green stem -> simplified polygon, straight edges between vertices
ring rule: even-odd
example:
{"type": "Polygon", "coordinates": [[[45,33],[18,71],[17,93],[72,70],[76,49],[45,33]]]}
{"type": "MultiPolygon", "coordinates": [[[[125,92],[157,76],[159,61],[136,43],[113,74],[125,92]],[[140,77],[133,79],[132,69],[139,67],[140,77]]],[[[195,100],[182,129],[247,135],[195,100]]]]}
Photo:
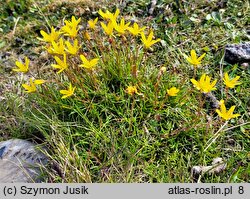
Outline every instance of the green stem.
{"type": "Polygon", "coordinates": [[[129,126],[129,132],[131,132],[132,128],[133,118],[133,114],[135,103],[134,94],[132,97],[133,102],[132,100],[131,112],[129,126]]]}
{"type": "Polygon", "coordinates": [[[228,121],[226,121],[216,133],[207,141],[206,145],[207,145],[204,150],[204,152],[215,142],[218,137],[219,137],[220,133],[223,129],[228,123],[228,121]]]}

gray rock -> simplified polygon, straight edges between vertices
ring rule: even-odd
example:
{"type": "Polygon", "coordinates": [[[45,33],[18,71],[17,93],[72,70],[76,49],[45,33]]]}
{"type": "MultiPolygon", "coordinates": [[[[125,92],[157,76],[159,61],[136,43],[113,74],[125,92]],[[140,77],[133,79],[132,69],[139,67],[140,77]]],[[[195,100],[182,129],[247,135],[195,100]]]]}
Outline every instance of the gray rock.
{"type": "Polygon", "coordinates": [[[250,42],[245,42],[247,43],[238,44],[234,44],[226,45],[225,50],[225,56],[224,60],[229,63],[231,64],[240,63],[250,63],[250,42]]]}
{"type": "Polygon", "coordinates": [[[39,182],[43,181],[41,174],[41,165],[45,166],[49,162],[46,156],[38,150],[36,149],[36,145],[28,141],[17,139],[11,139],[11,140],[0,142],[0,183],[24,182],[39,182]]]}

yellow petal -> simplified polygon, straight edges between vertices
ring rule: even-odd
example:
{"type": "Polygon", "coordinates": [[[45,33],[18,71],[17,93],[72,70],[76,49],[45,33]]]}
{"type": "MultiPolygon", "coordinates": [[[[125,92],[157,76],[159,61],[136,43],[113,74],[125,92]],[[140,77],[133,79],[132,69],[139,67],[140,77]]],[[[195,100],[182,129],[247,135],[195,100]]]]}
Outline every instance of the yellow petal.
{"type": "Polygon", "coordinates": [[[203,58],[204,56],[205,58],[206,53],[202,54],[197,60],[199,63],[203,58]]]}
{"type": "Polygon", "coordinates": [[[239,117],[241,115],[239,114],[233,114],[232,117],[233,118],[239,117]]]}
{"type": "Polygon", "coordinates": [[[61,99],[65,99],[65,98],[69,97],[69,95],[65,95],[61,97],[61,99]]]}
{"type": "Polygon", "coordinates": [[[224,100],[220,100],[220,104],[224,104],[224,100]]]}
{"type": "Polygon", "coordinates": [[[99,59],[97,58],[93,59],[90,61],[91,66],[92,65],[96,65],[99,59]]]}
{"type": "Polygon", "coordinates": [[[22,68],[23,67],[23,63],[22,63],[18,61],[15,62],[15,63],[17,67],[22,68]]]}
{"type": "Polygon", "coordinates": [[[144,44],[145,41],[146,43],[146,37],[144,32],[141,33],[141,38],[144,44]]]}
{"type": "Polygon", "coordinates": [[[191,53],[191,58],[192,60],[196,60],[197,58],[197,56],[195,50],[192,49],[190,55],[191,53]]]}
{"type": "Polygon", "coordinates": [[[227,112],[226,109],[225,104],[223,103],[220,104],[221,109],[221,113],[224,114],[227,112]]]}
{"type": "Polygon", "coordinates": [[[224,75],[224,81],[228,82],[230,80],[229,77],[228,73],[226,72],[224,75]]]}
{"type": "Polygon", "coordinates": [[[234,79],[235,81],[239,80],[240,76],[236,76],[234,79]]]}
{"type": "Polygon", "coordinates": [[[45,80],[39,79],[41,80],[35,80],[34,83],[35,84],[37,85],[45,83],[45,80]]]}
{"type": "Polygon", "coordinates": [[[217,114],[221,117],[224,115],[219,111],[221,110],[216,109],[217,114]]]}
{"type": "Polygon", "coordinates": [[[195,87],[199,90],[201,89],[200,83],[195,80],[196,79],[191,79],[190,81],[192,82],[195,87]]]}
{"type": "Polygon", "coordinates": [[[119,15],[120,11],[119,9],[116,9],[114,16],[116,19],[118,15],[119,15]]]}
{"type": "Polygon", "coordinates": [[[147,40],[150,41],[152,40],[153,36],[153,31],[150,31],[150,33],[147,40]]]}
{"type": "Polygon", "coordinates": [[[204,84],[206,78],[206,74],[203,74],[200,79],[201,84],[204,84]]]}
{"type": "Polygon", "coordinates": [[[55,64],[51,64],[51,66],[55,68],[59,69],[63,68],[59,65],[55,64]]]}
{"type": "Polygon", "coordinates": [[[25,59],[25,64],[27,68],[28,66],[30,62],[30,61],[26,56],[25,59]]]}
{"type": "Polygon", "coordinates": [[[235,108],[235,106],[233,106],[228,110],[228,114],[231,115],[232,115],[235,108]]]}
{"type": "Polygon", "coordinates": [[[188,57],[186,58],[188,62],[195,65],[196,64],[192,59],[191,57],[188,57]]]}
{"type": "Polygon", "coordinates": [[[69,91],[67,90],[60,90],[60,93],[63,94],[69,94],[69,91]]]}
{"type": "Polygon", "coordinates": [[[80,55],[80,57],[83,63],[84,62],[88,62],[88,61],[84,55],[80,55]]]}
{"type": "MultiPolygon", "coordinates": [[[[218,80],[214,80],[211,85],[211,87],[214,87],[216,85],[217,81],[218,80]]],[[[215,87],[214,89],[216,89],[215,87]]]]}
{"type": "Polygon", "coordinates": [[[23,87],[27,90],[31,89],[30,88],[30,86],[26,84],[22,84],[23,87]]]}

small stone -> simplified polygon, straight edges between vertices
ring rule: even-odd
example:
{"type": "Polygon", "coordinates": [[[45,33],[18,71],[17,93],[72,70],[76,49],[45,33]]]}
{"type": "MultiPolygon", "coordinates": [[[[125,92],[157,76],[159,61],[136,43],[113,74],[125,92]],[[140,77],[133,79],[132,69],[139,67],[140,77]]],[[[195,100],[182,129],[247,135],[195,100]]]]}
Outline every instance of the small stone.
{"type": "Polygon", "coordinates": [[[192,174],[195,175],[199,175],[205,173],[213,168],[211,167],[213,166],[194,166],[192,169],[192,174]]]}
{"type": "Polygon", "coordinates": [[[247,69],[249,67],[249,63],[242,63],[241,66],[245,69],[247,69]]]}
{"type": "Polygon", "coordinates": [[[247,43],[235,44],[226,45],[225,50],[225,56],[224,60],[229,63],[231,64],[242,63],[250,63],[250,42],[245,42],[247,43]]]}
{"type": "Polygon", "coordinates": [[[219,157],[213,159],[212,165],[206,166],[198,165],[200,166],[193,166],[191,172],[193,176],[198,176],[196,175],[204,174],[208,172],[210,174],[216,174],[220,173],[226,169],[226,163],[224,163],[223,159],[219,157]]]}
{"type": "Polygon", "coordinates": [[[212,163],[213,167],[213,169],[209,171],[211,173],[209,174],[215,173],[217,174],[225,170],[226,168],[226,163],[224,163],[222,158],[218,157],[216,158],[214,158],[212,163]]]}
{"type": "Polygon", "coordinates": [[[201,174],[202,170],[201,166],[193,166],[191,171],[192,175],[197,175],[201,174]]]}
{"type": "Polygon", "coordinates": [[[219,157],[215,158],[214,157],[212,164],[213,165],[218,164],[223,162],[223,159],[219,157]]]}
{"type": "Polygon", "coordinates": [[[42,153],[36,149],[36,145],[30,142],[25,140],[16,139],[13,139],[1,142],[0,143],[0,183],[12,183],[17,182],[21,183],[32,182],[40,182],[44,180],[41,177],[41,165],[46,166],[48,162],[47,157],[42,153]]]}
{"type": "Polygon", "coordinates": [[[210,92],[208,93],[202,93],[206,100],[209,104],[212,109],[218,109],[220,107],[219,102],[215,96],[210,92]]]}

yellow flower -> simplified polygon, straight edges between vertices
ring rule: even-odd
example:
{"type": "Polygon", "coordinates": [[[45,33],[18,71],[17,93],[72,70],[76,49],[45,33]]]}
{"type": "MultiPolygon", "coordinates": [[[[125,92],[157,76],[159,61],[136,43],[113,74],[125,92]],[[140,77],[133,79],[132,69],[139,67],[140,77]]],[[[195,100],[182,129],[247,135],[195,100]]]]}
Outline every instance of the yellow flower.
{"type": "Polygon", "coordinates": [[[92,29],[96,29],[96,27],[95,27],[98,20],[98,17],[96,17],[95,20],[89,20],[88,23],[90,28],[92,29]]]}
{"type": "Polygon", "coordinates": [[[126,90],[126,92],[130,95],[138,94],[138,92],[136,86],[128,86],[126,90]]]}
{"type": "Polygon", "coordinates": [[[110,13],[110,16],[109,16],[111,20],[116,21],[117,18],[120,12],[119,8],[118,10],[117,8],[114,14],[112,13],[110,13]]]}
{"type": "Polygon", "coordinates": [[[118,10],[117,8],[114,14],[108,11],[107,10],[105,14],[101,9],[97,12],[102,16],[103,19],[108,20],[116,21],[117,18],[120,12],[119,8],[118,10]]]}
{"type": "Polygon", "coordinates": [[[230,88],[234,88],[236,85],[240,85],[242,83],[238,82],[238,81],[240,77],[241,76],[236,76],[235,78],[231,79],[229,77],[228,73],[226,72],[223,79],[224,83],[226,86],[226,87],[230,88]]]}
{"type": "Polygon", "coordinates": [[[36,89],[36,85],[42,84],[46,81],[41,79],[37,80],[35,80],[33,81],[30,77],[30,85],[26,84],[22,84],[22,86],[27,90],[24,92],[30,93],[34,92],[38,89],[36,89]]]}
{"type": "Polygon", "coordinates": [[[177,96],[177,94],[179,91],[180,90],[175,87],[171,87],[173,88],[167,89],[167,94],[170,96],[177,96]]]}
{"type": "Polygon", "coordinates": [[[68,90],[60,90],[60,93],[64,95],[60,98],[62,99],[67,98],[73,95],[76,88],[77,87],[72,87],[72,84],[70,83],[68,90]]]}
{"type": "Polygon", "coordinates": [[[59,74],[60,73],[64,70],[68,68],[68,67],[66,59],[66,54],[62,55],[64,56],[63,62],[59,57],[56,56],[54,57],[57,63],[58,64],[52,64],[52,67],[59,69],[60,69],[57,73],[59,74]]]}
{"type": "Polygon", "coordinates": [[[90,60],[86,60],[88,59],[83,55],[80,55],[81,61],[82,59],[83,64],[82,64],[78,66],[83,67],[89,69],[93,69],[97,64],[99,59],[97,58],[95,58],[89,61],[90,60]]]}
{"type": "Polygon", "coordinates": [[[110,12],[108,11],[107,10],[105,14],[100,8],[98,12],[99,14],[100,15],[101,15],[103,19],[108,20],[109,18],[109,14],[110,12]]]}
{"type": "Polygon", "coordinates": [[[102,22],[101,21],[101,25],[105,33],[109,36],[111,36],[113,32],[113,27],[114,29],[113,25],[114,24],[110,21],[107,26],[102,22]]]}
{"type": "Polygon", "coordinates": [[[65,54],[64,49],[65,49],[64,42],[62,38],[61,37],[58,43],[57,43],[53,41],[52,44],[52,48],[51,46],[48,50],[49,53],[59,54],[61,55],[65,54]]]}
{"type": "Polygon", "coordinates": [[[129,32],[133,35],[136,36],[139,34],[141,34],[146,27],[139,28],[138,24],[136,22],[135,24],[134,22],[133,27],[128,27],[129,32]]]}
{"type": "Polygon", "coordinates": [[[69,37],[75,38],[77,36],[78,32],[79,29],[75,28],[77,27],[72,27],[68,25],[70,24],[66,24],[66,25],[62,27],[62,31],[66,34],[63,35],[67,36],[71,36],[69,37]]]}
{"type": "Polygon", "coordinates": [[[60,36],[61,32],[57,31],[59,32],[56,32],[53,26],[51,29],[51,33],[49,34],[48,35],[45,31],[41,30],[40,32],[43,37],[44,38],[38,38],[38,39],[46,42],[50,42],[52,43],[54,41],[58,40],[59,36],[60,36]]]}
{"type": "Polygon", "coordinates": [[[67,21],[67,20],[64,21],[66,25],[62,27],[62,31],[66,34],[63,35],[69,36],[73,38],[77,36],[79,28],[77,28],[77,27],[81,20],[81,19],[80,17],[77,21],[73,15],[71,21],[67,21]]]}
{"type": "Polygon", "coordinates": [[[192,49],[190,54],[192,55],[189,57],[188,57],[185,55],[186,58],[189,63],[195,66],[199,66],[197,65],[201,64],[201,60],[203,59],[206,54],[206,53],[203,54],[198,58],[196,54],[195,50],[192,49]]]}
{"type": "Polygon", "coordinates": [[[162,39],[159,39],[153,40],[153,31],[150,31],[150,33],[148,37],[149,38],[146,38],[144,32],[141,33],[141,40],[147,49],[148,48],[149,48],[154,44],[160,41],[162,39]]]}
{"type": "Polygon", "coordinates": [[[23,62],[16,61],[15,63],[18,68],[12,69],[13,71],[27,73],[29,70],[29,64],[30,60],[26,57],[25,58],[25,64],[21,63],[23,62]]]}
{"type": "Polygon", "coordinates": [[[72,28],[77,28],[77,27],[81,20],[81,19],[80,17],[77,21],[75,18],[75,16],[72,16],[71,19],[71,21],[66,20],[64,21],[66,25],[72,28]]]}
{"type": "Polygon", "coordinates": [[[118,24],[114,21],[111,22],[114,24],[114,28],[120,35],[125,34],[125,30],[127,30],[130,24],[130,23],[129,21],[126,25],[125,22],[124,18],[122,18],[120,22],[120,24],[118,24]]]}
{"type": "Polygon", "coordinates": [[[235,108],[235,106],[232,106],[227,112],[225,105],[224,100],[221,100],[220,103],[220,110],[216,109],[216,111],[220,117],[226,120],[231,120],[229,119],[235,118],[241,115],[239,114],[233,114],[233,112],[235,108]]]}
{"type": "Polygon", "coordinates": [[[67,52],[73,55],[77,54],[78,51],[80,47],[78,45],[78,40],[76,39],[75,38],[73,46],[69,41],[66,41],[65,43],[67,47],[67,49],[65,49],[67,52]]]}
{"type": "Polygon", "coordinates": [[[105,33],[109,36],[111,36],[113,32],[113,23],[110,21],[107,26],[102,22],[101,21],[101,25],[105,33]]]}
{"type": "Polygon", "coordinates": [[[194,79],[191,79],[191,81],[196,88],[202,92],[207,93],[213,90],[216,90],[216,88],[214,87],[217,81],[218,80],[214,80],[211,84],[210,82],[211,78],[205,74],[203,74],[198,82],[194,79]]]}

